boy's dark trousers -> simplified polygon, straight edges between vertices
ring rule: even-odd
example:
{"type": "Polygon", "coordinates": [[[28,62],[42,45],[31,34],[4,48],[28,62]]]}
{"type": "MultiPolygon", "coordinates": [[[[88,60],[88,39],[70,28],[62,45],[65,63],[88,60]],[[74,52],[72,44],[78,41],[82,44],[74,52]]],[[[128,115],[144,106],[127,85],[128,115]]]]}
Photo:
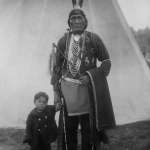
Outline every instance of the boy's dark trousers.
{"type": "MultiPolygon", "coordinates": [[[[90,127],[89,114],[83,114],[85,115],[73,116],[68,116],[65,123],[66,125],[66,130],[67,144],[68,150],[77,150],[78,142],[77,144],[78,140],[78,126],[80,122],[81,128],[81,150],[90,150],[92,149],[92,145],[90,143],[90,127]]],[[[66,146],[64,141],[63,144],[63,150],[66,150],[65,146],[66,146]]],[[[65,140],[65,138],[62,139],[65,140]]]]}
{"type": "Polygon", "coordinates": [[[50,143],[45,143],[45,141],[43,141],[43,140],[40,136],[40,134],[37,138],[37,142],[35,146],[32,146],[32,143],[31,146],[31,150],[51,150],[51,146],[50,143]]]}

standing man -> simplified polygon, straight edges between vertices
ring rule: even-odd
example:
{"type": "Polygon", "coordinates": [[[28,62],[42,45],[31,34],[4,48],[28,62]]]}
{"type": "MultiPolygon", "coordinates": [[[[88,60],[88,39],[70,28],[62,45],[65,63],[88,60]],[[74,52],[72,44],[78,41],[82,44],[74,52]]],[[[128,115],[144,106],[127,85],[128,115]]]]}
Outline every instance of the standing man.
{"type": "Polygon", "coordinates": [[[85,13],[81,9],[82,1],[73,1],[74,8],[69,14],[68,23],[69,29],[59,41],[56,47],[57,48],[51,81],[54,88],[54,103],[59,110],[63,102],[61,101],[63,98],[64,110],[65,118],[62,119],[60,114],[60,126],[62,130],[63,135],[62,144],[64,146],[60,147],[64,150],[77,150],[77,139],[78,127],[80,123],[81,129],[81,144],[82,150],[91,150],[96,147],[99,142],[108,143],[108,138],[105,132],[106,129],[111,128],[115,126],[115,121],[109,91],[107,82],[106,78],[110,72],[111,64],[110,58],[107,50],[99,36],[97,34],[87,31],[86,30],[88,23],[85,13]],[[101,66],[97,67],[97,60],[101,62],[101,66]]]}

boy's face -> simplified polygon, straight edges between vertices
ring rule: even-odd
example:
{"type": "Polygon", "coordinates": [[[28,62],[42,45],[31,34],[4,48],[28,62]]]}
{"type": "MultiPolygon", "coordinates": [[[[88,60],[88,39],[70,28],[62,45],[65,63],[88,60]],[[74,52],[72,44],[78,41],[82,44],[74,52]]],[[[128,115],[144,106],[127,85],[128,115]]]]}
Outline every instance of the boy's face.
{"type": "Polygon", "coordinates": [[[47,103],[47,101],[45,97],[41,96],[37,99],[36,99],[34,103],[36,107],[38,110],[42,110],[46,107],[47,103]]]}

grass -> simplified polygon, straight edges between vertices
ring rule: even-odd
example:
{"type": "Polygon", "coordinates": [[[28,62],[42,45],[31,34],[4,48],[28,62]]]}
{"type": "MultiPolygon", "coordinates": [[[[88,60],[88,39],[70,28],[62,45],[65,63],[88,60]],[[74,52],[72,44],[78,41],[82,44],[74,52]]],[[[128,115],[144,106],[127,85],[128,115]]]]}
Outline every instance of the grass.
{"type": "Polygon", "coordinates": [[[138,122],[130,124],[126,124],[126,125],[119,126],[114,130],[110,131],[109,135],[111,140],[110,146],[110,150],[150,150],[150,121],[141,121],[143,122],[138,122]]]}
{"type": "MultiPolygon", "coordinates": [[[[108,132],[108,134],[110,138],[110,144],[106,147],[108,148],[102,148],[105,150],[105,149],[114,150],[150,150],[150,121],[140,121],[142,122],[137,122],[130,124],[123,125],[121,126],[117,126],[117,128],[108,132]]],[[[25,145],[22,144],[22,141],[24,133],[24,129],[6,128],[1,128],[0,131],[0,150],[28,150],[29,148],[25,145]]],[[[53,150],[56,150],[56,145],[54,142],[53,146],[53,150]]]]}

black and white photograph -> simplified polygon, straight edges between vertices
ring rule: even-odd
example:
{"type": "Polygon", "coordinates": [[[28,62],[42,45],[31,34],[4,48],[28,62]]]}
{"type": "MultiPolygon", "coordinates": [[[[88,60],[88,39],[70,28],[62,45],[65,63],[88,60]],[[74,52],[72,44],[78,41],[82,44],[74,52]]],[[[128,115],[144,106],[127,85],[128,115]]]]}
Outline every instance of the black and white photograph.
{"type": "Polygon", "coordinates": [[[0,0],[0,106],[0,150],[150,150],[150,0],[0,0]]]}

